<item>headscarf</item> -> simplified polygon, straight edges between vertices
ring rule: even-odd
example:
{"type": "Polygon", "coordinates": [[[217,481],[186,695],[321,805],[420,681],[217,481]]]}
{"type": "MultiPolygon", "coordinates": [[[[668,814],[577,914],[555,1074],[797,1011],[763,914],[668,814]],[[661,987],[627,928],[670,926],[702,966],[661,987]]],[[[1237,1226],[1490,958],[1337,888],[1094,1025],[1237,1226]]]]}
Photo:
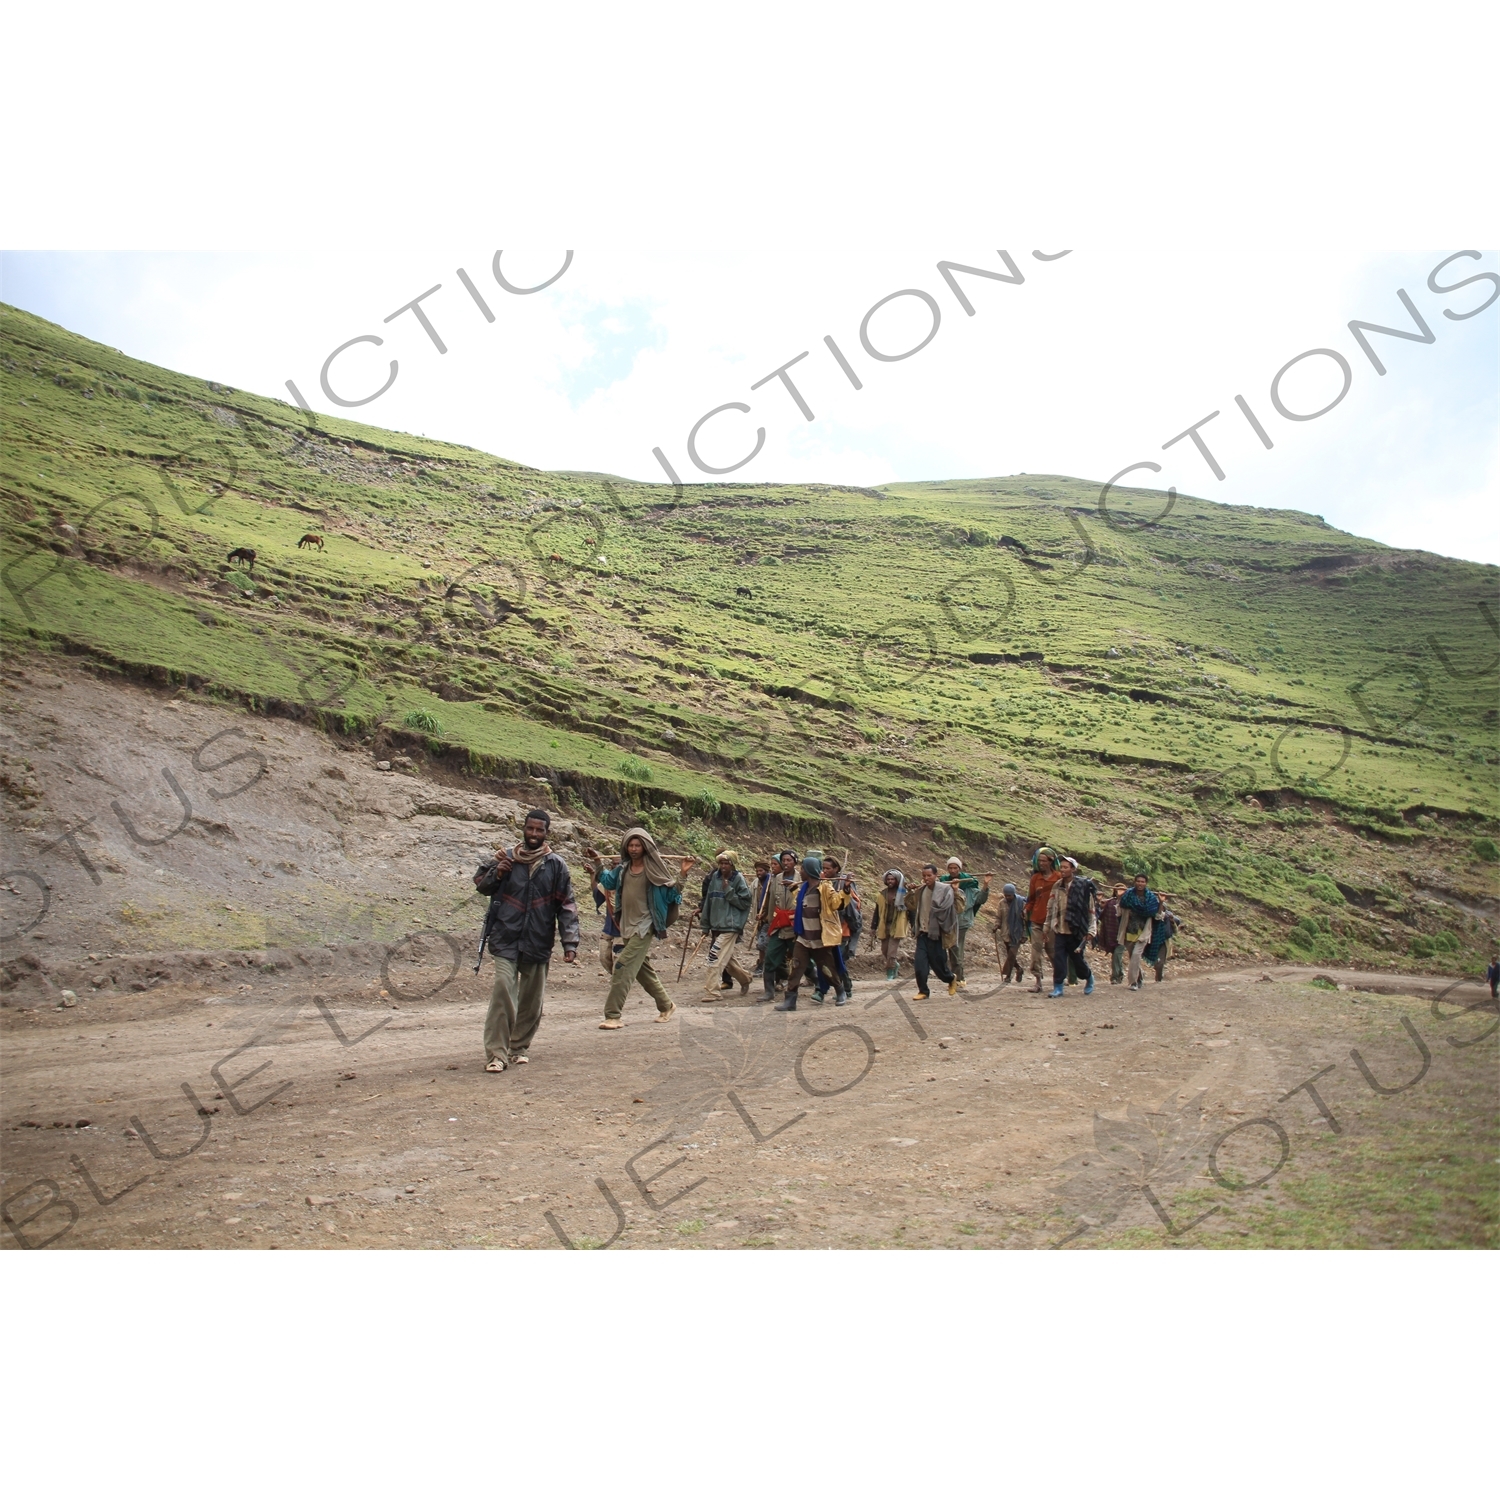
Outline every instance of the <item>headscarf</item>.
{"type": "Polygon", "coordinates": [[[805,880],[816,882],[820,881],[822,877],[822,855],[820,850],[810,850],[803,857],[801,863],[801,870],[805,880]]]}
{"type": "Polygon", "coordinates": [[[789,857],[795,861],[797,857],[795,851],[787,849],[778,852],[777,859],[777,864],[783,859],[789,857]]]}
{"type": "Polygon", "coordinates": [[[1004,924],[1008,940],[1017,944],[1025,937],[1025,899],[1020,897],[1014,884],[1008,883],[1003,888],[1003,897],[1010,899],[1002,902],[996,925],[997,930],[1004,924]]]}
{"type": "Polygon", "coordinates": [[[956,864],[959,868],[961,872],[964,868],[964,863],[961,858],[951,855],[945,863],[945,869],[956,864]]]}
{"type": "Polygon", "coordinates": [[[1038,847],[1031,857],[1030,866],[1033,873],[1039,873],[1039,859],[1042,854],[1047,854],[1051,857],[1054,871],[1061,867],[1061,858],[1056,851],[1049,846],[1042,845],[1038,847]]]}
{"type": "Polygon", "coordinates": [[[528,849],[522,840],[518,840],[509,851],[502,851],[511,862],[528,868],[538,865],[551,854],[550,844],[545,840],[535,849],[528,849]]]}
{"type": "Polygon", "coordinates": [[[677,878],[670,872],[659,851],[653,836],[644,827],[637,826],[629,828],[621,839],[621,862],[628,868],[630,861],[625,849],[632,838],[641,838],[644,848],[644,868],[648,883],[654,886],[674,886],[677,878]]]}
{"type": "Polygon", "coordinates": [[[904,908],[906,897],[906,884],[904,874],[900,869],[892,869],[884,872],[881,896],[885,897],[889,892],[889,887],[884,885],[884,879],[892,875],[897,876],[897,888],[892,898],[897,906],[904,908]]]}
{"type": "Polygon", "coordinates": [[[738,865],[738,858],[735,852],[729,849],[725,849],[718,852],[715,857],[715,862],[722,860],[727,860],[731,865],[732,869],[737,869],[738,865]]]}

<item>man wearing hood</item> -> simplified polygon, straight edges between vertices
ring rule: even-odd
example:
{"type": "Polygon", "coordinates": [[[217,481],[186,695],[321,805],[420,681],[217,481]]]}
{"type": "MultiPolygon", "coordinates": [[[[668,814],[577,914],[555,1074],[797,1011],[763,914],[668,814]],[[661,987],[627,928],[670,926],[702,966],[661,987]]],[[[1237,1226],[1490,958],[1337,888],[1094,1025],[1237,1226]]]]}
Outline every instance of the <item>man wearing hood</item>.
{"type": "Polygon", "coordinates": [[[1004,886],[994,929],[998,959],[1002,968],[1002,983],[1010,983],[1012,970],[1017,984],[1024,980],[1025,966],[1023,951],[1027,941],[1028,929],[1025,899],[1020,896],[1015,885],[1007,882],[1004,886]]]}
{"type": "MultiPolygon", "coordinates": [[[[601,1029],[616,1030],[623,1025],[621,1018],[629,987],[637,979],[658,1006],[657,1021],[666,1021],[676,1009],[649,960],[652,942],[665,937],[669,923],[675,919],[684,880],[697,860],[691,856],[681,858],[679,872],[674,878],[663,859],[650,832],[639,826],[628,829],[622,841],[620,864],[598,873],[599,887],[614,894],[617,921],[625,941],[612,973],[601,1029]]],[[[596,869],[603,862],[591,846],[584,852],[596,869]]]]}
{"type": "Polygon", "coordinates": [[[699,925],[711,938],[705,985],[711,999],[718,999],[726,973],[741,984],[741,994],[748,993],[751,975],[737,960],[738,949],[749,914],[752,896],[744,876],[737,868],[737,855],[727,848],[716,855],[716,867],[704,885],[699,925]]]}
{"type": "Polygon", "coordinates": [[[793,920],[794,943],[785,997],[782,1003],[774,1007],[777,1011],[795,1011],[799,985],[810,963],[837,993],[836,1006],[847,1004],[838,968],[838,949],[843,937],[840,910],[846,898],[823,875],[823,858],[820,851],[814,850],[804,855],[801,868],[803,877],[795,896],[793,920]]]}
{"type": "Polygon", "coordinates": [[[522,840],[481,864],[473,878],[477,891],[491,899],[486,918],[487,945],[495,958],[496,972],[483,1033],[487,1072],[501,1073],[511,1064],[525,1064],[542,1016],[546,976],[556,937],[561,935],[565,963],[575,963],[581,934],[579,915],[566,862],[549,848],[550,813],[534,808],[524,818],[522,840]]]}
{"type": "Polygon", "coordinates": [[[890,869],[883,874],[883,887],[873,906],[871,920],[873,937],[879,942],[881,953],[886,963],[886,979],[891,982],[899,978],[899,957],[900,943],[909,933],[907,890],[903,872],[898,869],[890,869]]]}

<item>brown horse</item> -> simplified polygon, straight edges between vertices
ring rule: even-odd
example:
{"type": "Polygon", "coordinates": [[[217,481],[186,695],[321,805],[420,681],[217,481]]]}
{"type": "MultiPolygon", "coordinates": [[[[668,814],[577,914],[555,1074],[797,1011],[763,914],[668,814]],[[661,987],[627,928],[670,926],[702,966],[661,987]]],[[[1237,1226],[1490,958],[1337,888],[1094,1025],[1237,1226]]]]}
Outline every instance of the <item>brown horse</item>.
{"type": "Polygon", "coordinates": [[[299,549],[310,546],[316,546],[321,552],[324,548],[324,539],[321,535],[312,533],[304,533],[298,543],[299,549]]]}
{"type": "Polygon", "coordinates": [[[247,570],[252,573],[257,556],[256,550],[246,547],[239,547],[229,553],[227,559],[229,563],[242,562],[247,565],[247,570]]]}

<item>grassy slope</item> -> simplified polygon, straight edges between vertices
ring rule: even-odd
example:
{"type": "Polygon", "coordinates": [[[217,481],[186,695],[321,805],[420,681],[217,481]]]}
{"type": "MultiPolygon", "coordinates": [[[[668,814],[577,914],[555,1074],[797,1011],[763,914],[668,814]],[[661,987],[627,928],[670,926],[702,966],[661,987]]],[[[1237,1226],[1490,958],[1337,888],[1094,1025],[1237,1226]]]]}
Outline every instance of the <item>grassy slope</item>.
{"type": "Polygon", "coordinates": [[[0,328],[6,571],[0,624],[11,646],[24,638],[275,707],[299,704],[345,734],[386,733],[416,710],[442,721],[431,749],[490,773],[554,772],[594,803],[640,800],[710,815],[773,816],[867,843],[936,827],[975,846],[1049,839],[1103,870],[1144,860],[1168,883],[1240,922],[1312,912],[1329,930],[1293,950],[1324,959],[1406,948],[1412,931],[1451,928],[1468,964],[1487,935],[1471,922],[1412,906],[1425,867],[1455,891],[1492,895],[1491,868],[1473,857],[1474,837],[1494,833],[1496,709],[1496,570],[1365,542],[1300,513],[1231,507],[1125,489],[1101,518],[1094,484],[1049,475],[892,486],[876,491],[819,486],[653,486],[535,470],[475,451],[321,416],[149,366],[7,307],[0,328]],[[259,552],[253,583],[224,560],[240,544],[259,552]],[[304,529],[327,535],[324,553],[296,549],[304,529]]]}

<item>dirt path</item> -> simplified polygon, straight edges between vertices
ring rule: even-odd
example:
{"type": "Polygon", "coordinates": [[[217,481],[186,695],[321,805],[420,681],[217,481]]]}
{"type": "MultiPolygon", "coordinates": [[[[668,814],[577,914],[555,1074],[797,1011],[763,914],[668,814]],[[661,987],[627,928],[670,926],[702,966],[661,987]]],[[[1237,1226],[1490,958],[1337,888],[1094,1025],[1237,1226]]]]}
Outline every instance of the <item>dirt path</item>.
{"type": "Polygon", "coordinates": [[[688,982],[674,986],[679,1012],[663,1026],[638,990],[619,1034],[597,1031],[605,982],[596,967],[571,975],[557,965],[532,1063],[497,1076],[482,1073],[479,1031],[487,982],[466,971],[429,1000],[383,998],[381,976],[322,990],[269,981],[226,993],[180,984],[57,1010],[5,1011],[4,1190],[10,1242],[67,1246],[1045,1246],[1063,1243],[1493,1243],[1496,1022],[1477,986],[1433,1000],[1326,990],[1245,975],[1171,979],[1135,995],[1107,984],[1090,998],[1073,988],[1062,1001],[976,979],[967,995],[912,1003],[907,985],[859,983],[853,1003],[778,1014],[763,1005],[700,1003],[688,982]],[[1373,1200],[1410,1191],[1405,1181],[1330,1180],[1312,1223],[1297,1184],[1326,1171],[1329,1142],[1390,1159],[1397,1177],[1411,1138],[1431,1170],[1416,1184],[1435,1201],[1405,1221],[1385,1222],[1373,1200]],[[1322,1069],[1317,1095],[1341,1128],[1335,1135],[1310,1092],[1285,1096],[1322,1069]]]}

